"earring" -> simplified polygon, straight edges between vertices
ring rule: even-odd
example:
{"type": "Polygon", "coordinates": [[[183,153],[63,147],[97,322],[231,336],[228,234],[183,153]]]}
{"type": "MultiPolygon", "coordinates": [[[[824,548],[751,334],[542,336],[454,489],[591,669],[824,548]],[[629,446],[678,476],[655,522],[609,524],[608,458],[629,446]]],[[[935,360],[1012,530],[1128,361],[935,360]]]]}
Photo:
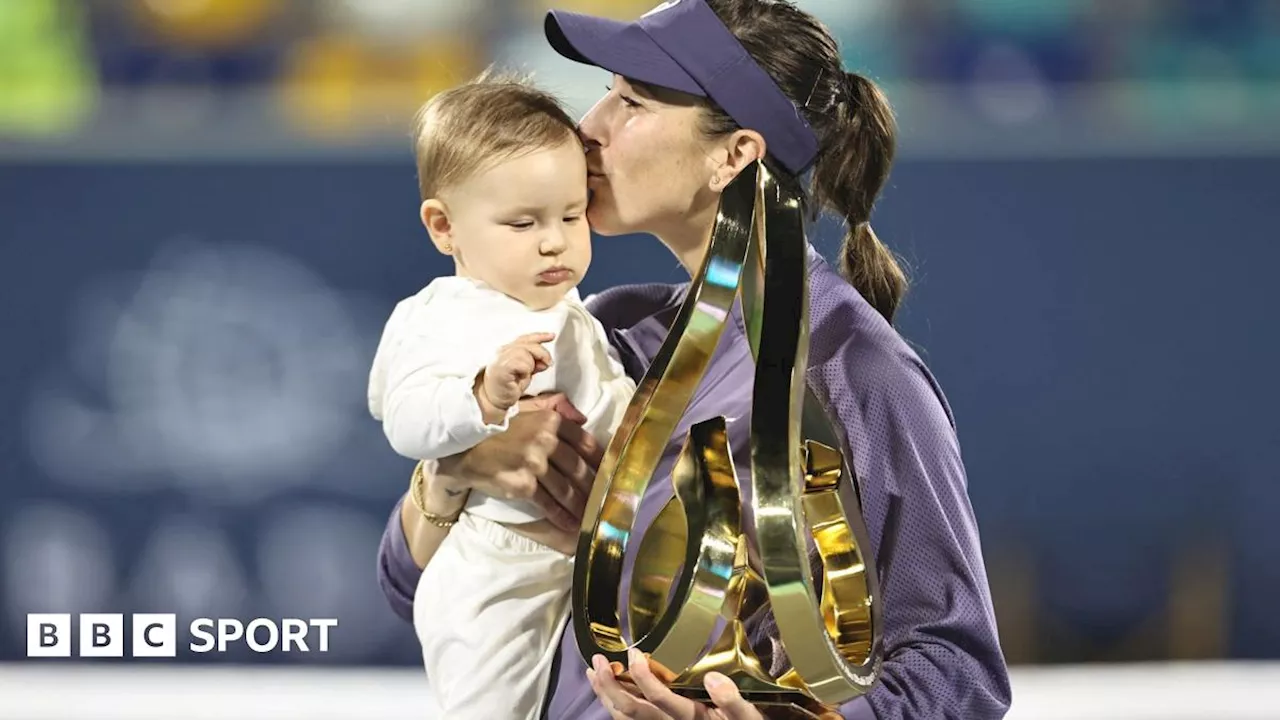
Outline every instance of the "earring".
{"type": "Polygon", "coordinates": [[[451,253],[453,248],[450,243],[443,243],[442,249],[444,253],[451,253]]]}

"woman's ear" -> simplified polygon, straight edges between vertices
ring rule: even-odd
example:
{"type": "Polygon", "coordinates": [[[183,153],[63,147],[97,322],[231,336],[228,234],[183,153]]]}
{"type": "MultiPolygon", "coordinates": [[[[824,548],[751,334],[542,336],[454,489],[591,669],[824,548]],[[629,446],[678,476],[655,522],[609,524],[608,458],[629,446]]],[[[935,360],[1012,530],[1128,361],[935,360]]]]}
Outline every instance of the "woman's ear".
{"type": "Polygon", "coordinates": [[[714,173],[711,180],[711,190],[722,191],[738,174],[752,163],[765,157],[767,150],[764,139],[758,132],[751,130],[736,130],[726,138],[724,146],[727,151],[725,162],[714,173]]]}
{"type": "Polygon", "coordinates": [[[447,208],[441,200],[432,198],[423,202],[420,208],[420,216],[422,222],[438,251],[445,255],[452,255],[454,250],[452,240],[452,227],[447,208]]]}

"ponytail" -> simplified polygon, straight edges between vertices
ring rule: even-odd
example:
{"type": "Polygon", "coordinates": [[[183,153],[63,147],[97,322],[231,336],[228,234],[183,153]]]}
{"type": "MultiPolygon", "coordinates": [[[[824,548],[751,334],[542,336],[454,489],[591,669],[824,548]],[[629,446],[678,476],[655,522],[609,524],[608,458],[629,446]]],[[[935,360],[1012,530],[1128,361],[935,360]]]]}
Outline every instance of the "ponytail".
{"type": "MultiPolygon", "coordinates": [[[[843,275],[880,314],[891,322],[907,288],[907,278],[895,255],[877,238],[869,223],[872,208],[888,177],[896,146],[896,124],[887,99],[874,83],[861,75],[845,72],[836,40],[818,20],[790,3],[755,0],[705,0],[753,58],[803,114],[819,138],[820,152],[813,176],[813,208],[835,212],[845,219],[849,230],[843,242],[840,261],[843,275]]],[[[706,137],[713,138],[735,131],[739,125],[721,109],[708,101],[701,128],[706,137]]]]}
{"type": "Polygon", "coordinates": [[[848,230],[842,243],[840,260],[844,276],[875,309],[891,323],[908,286],[906,275],[892,251],[880,241],[870,225],[871,210],[888,177],[896,149],[896,125],[887,99],[873,82],[855,73],[845,73],[844,96],[835,106],[836,124],[816,167],[814,177],[815,200],[822,206],[838,213],[846,220],[848,230]]]}
{"type": "Polygon", "coordinates": [[[875,234],[869,223],[864,222],[855,226],[846,235],[841,246],[841,268],[844,276],[874,308],[892,324],[897,309],[907,290],[908,280],[896,256],[875,234]]]}

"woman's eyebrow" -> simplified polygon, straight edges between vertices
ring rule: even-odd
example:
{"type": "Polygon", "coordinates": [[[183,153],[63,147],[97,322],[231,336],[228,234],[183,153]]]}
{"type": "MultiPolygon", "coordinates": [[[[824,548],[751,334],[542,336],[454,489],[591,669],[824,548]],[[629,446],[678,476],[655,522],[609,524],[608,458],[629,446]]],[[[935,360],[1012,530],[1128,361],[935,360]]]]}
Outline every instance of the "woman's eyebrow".
{"type": "Polygon", "coordinates": [[[624,76],[623,78],[637,93],[650,99],[657,99],[657,92],[655,87],[647,83],[624,76]]]}
{"type": "Polygon", "coordinates": [[[653,85],[645,82],[622,76],[635,92],[635,94],[645,99],[670,105],[684,106],[696,104],[698,100],[696,96],[675,90],[653,85]]]}

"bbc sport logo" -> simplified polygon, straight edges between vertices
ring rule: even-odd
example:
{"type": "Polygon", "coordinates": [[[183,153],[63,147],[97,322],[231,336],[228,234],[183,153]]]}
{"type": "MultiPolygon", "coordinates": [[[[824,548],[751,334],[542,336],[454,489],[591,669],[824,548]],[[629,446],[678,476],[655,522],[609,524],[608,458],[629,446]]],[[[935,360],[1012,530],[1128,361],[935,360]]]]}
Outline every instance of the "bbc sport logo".
{"type": "MultiPolygon", "coordinates": [[[[229,645],[242,641],[251,650],[258,653],[281,652],[328,652],[329,630],[338,626],[337,618],[284,618],[278,621],[268,618],[254,618],[246,624],[235,618],[196,618],[188,625],[189,649],[195,653],[226,652],[229,645]]],[[[71,614],[44,614],[27,614],[27,658],[72,657],[73,638],[77,640],[77,657],[125,657],[125,614],[84,613],[78,615],[79,635],[73,635],[71,614]]],[[[176,614],[130,614],[131,634],[131,657],[176,657],[178,637],[176,614]]]]}

